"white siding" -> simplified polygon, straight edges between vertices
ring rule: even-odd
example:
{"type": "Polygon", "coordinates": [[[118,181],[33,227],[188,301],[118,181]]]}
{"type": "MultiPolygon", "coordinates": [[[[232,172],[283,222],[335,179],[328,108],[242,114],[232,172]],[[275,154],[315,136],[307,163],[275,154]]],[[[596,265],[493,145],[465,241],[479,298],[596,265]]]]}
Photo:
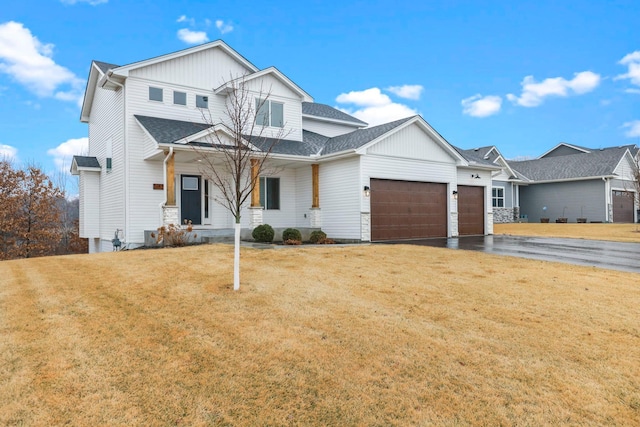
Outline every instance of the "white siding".
{"type": "Polygon", "coordinates": [[[331,238],[354,239],[361,239],[360,222],[360,201],[362,190],[359,174],[359,156],[347,159],[319,164],[319,188],[320,204],[322,215],[322,228],[331,238]]]}
{"type": "MultiPolygon", "coordinates": [[[[633,180],[633,166],[627,156],[625,156],[615,170],[613,173],[623,180],[633,180]]],[[[629,186],[632,186],[631,182],[629,186]]]]}
{"type": "MultiPolygon", "coordinates": [[[[309,213],[312,205],[312,165],[307,165],[295,170],[296,188],[296,194],[295,198],[296,206],[296,216],[295,227],[310,227],[310,217],[309,213]]],[[[322,195],[320,195],[320,205],[322,208],[322,195]]],[[[318,168],[322,168],[321,164],[318,168]]]]}
{"type": "Polygon", "coordinates": [[[220,86],[225,82],[240,77],[250,71],[243,66],[221,49],[216,47],[138,69],[130,71],[130,76],[141,77],[147,79],[211,90],[220,86]]]}
{"type": "Polygon", "coordinates": [[[452,163],[454,160],[451,154],[443,148],[415,123],[389,136],[383,140],[370,147],[366,152],[372,154],[378,154],[388,156],[428,160],[434,162],[439,162],[452,163]]]}
{"type": "Polygon", "coordinates": [[[116,229],[125,229],[124,176],[125,172],[124,163],[124,136],[123,127],[124,113],[123,108],[124,102],[122,89],[115,91],[97,88],[94,98],[89,121],[89,156],[95,156],[102,167],[100,174],[100,193],[98,209],[99,213],[99,238],[111,240],[116,229]],[[112,171],[106,172],[106,166],[107,144],[111,140],[112,150],[112,171]]]}
{"type": "Polygon", "coordinates": [[[359,128],[355,126],[344,125],[317,120],[311,119],[306,117],[302,119],[302,128],[309,131],[325,136],[330,137],[334,137],[340,135],[346,134],[354,131],[359,128]]]}
{"type": "MultiPolygon", "coordinates": [[[[265,209],[263,212],[263,223],[269,224],[273,227],[293,227],[296,222],[296,171],[293,169],[285,169],[272,174],[265,174],[262,176],[276,177],[280,178],[280,210],[269,210],[265,209]]],[[[242,215],[248,217],[248,213],[242,215]]]]}
{"type": "Polygon", "coordinates": [[[79,184],[79,196],[80,200],[79,209],[79,235],[83,238],[95,238],[100,236],[100,219],[99,215],[100,197],[100,172],[80,171],[79,184]]]}

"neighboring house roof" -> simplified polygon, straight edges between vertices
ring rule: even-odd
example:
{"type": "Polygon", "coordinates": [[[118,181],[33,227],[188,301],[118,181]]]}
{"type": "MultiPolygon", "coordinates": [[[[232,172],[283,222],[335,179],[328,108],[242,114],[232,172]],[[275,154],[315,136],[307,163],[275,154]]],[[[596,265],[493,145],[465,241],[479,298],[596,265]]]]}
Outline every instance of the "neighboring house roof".
{"type": "Polygon", "coordinates": [[[175,143],[197,133],[213,126],[208,124],[196,123],[177,120],[159,118],[139,115],[134,116],[152,138],[158,143],[175,143]]]}
{"type": "Polygon", "coordinates": [[[304,115],[327,119],[352,123],[367,127],[367,123],[337,109],[325,104],[309,102],[302,102],[302,114],[304,115]]]}
{"type": "Polygon", "coordinates": [[[627,151],[629,151],[629,146],[622,146],[595,150],[583,153],[548,157],[533,160],[523,161],[512,161],[508,162],[511,167],[526,178],[533,181],[551,181],[566,180],[595,177],[603,177],[612,176],[616,168],[627,151]]]}

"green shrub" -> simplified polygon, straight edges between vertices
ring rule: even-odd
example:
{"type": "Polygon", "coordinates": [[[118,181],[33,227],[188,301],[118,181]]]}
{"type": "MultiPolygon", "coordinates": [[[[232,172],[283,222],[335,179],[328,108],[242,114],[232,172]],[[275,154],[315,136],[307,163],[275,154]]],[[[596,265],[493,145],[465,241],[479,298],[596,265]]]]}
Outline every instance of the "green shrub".
{"type": "Polygon", "coordinates": [[[326,240],[327,234],[320,230],[317,230],[312,232],[309,239],[311,243],[316,244],[320,241],[326,240]]]}
{"type": "Polygon", "coordinates": [[[282,235],[283,241],[291,240],[295,240],[300,241],[302,240],[301,232],[298,230],[294,228],[288,228],[283,231],[282,235]]]}
{"type": "Polygon", "coordinates": [[[274,234],[274,230],[270,225],[266,224],[262,224],[254,228],[252,232],[252,236],[256,242],[269,243],[273,242],[274,234]]]}

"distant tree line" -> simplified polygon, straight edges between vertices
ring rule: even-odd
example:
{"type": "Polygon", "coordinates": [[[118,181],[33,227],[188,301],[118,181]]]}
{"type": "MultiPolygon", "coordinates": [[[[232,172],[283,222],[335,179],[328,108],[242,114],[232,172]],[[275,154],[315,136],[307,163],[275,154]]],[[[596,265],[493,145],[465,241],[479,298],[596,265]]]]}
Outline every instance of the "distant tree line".
{"type": "Polygon", "coordinates": [[[67,201],[63,186],[57,185],[37,167],[32,165],[19,169],[6,160],[0,160],[0,260],[56,255],[87,252],[87,241],[78,236],[78,200],[67,201]]]}

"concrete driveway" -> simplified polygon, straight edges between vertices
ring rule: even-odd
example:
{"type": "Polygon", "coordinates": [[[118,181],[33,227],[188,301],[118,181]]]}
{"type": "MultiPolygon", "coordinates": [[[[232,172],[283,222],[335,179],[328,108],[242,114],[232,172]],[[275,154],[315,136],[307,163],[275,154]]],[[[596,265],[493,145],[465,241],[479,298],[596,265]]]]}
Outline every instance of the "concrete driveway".
{"type": "Polygon", "coordinates": [[[625,243],[576,239],[528,237],[516,236],[494,235],[496,236],[474,236],[444,239],[429,239],[387,242],[393,244],[411,244],[456,249],[481,251],[494,254],[558,262],[640,273],[640,243],[625,243]]]}

